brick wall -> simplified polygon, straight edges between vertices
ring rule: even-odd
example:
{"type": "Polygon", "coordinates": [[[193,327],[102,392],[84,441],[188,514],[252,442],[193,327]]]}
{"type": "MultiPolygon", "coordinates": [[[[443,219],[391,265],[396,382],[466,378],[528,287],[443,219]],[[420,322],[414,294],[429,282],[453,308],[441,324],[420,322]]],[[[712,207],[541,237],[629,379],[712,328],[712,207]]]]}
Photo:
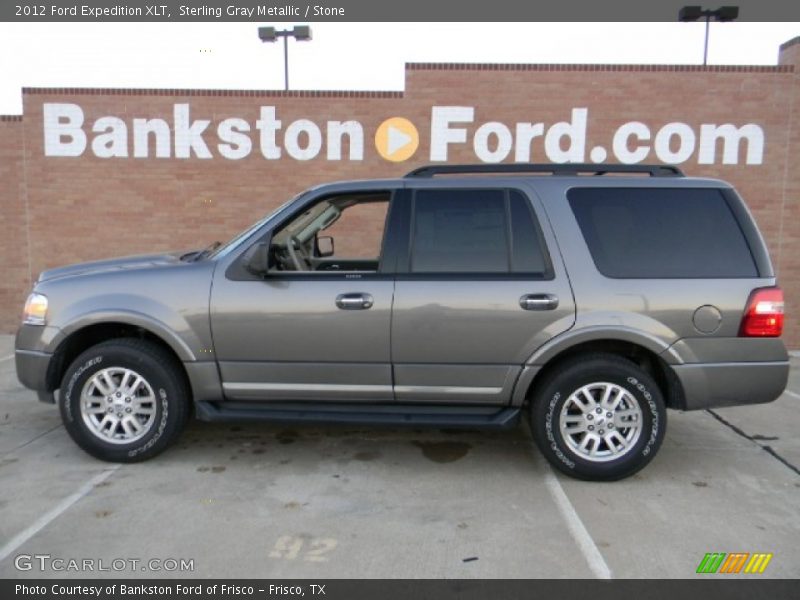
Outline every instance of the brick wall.
{"type": "Polygon", "coordinates": [[[778,276],[787,296],[787,329],[785,335],[788,344],[793,348],[800,348],[800,172],[795,161],[800,159],[800,36],[788,42],[781,47],[780,64],[794,65],[792,92],[792,108],[787,120],[787,132],[788,140],[784,165],[783,189],[780,198],[781,205],[780,212],[778,276]]]}
{"type": "Polygon", "coordinates": [[[0,237],[0,331],[11,331],[18,325],[25,296],[30,285],[26,208],[27,198],[23,156],[25,147],[23,118],[16,116],[0,116],[0,222],[2,226],[0,237]]]}
{"type": "MultiPolygon", "coordinates": [[[[474,106],[474,123],[468,125],[468,144],[450,148],[449,162],[477,162],[471,142],[475,129],[489,121],[503,122],[513,129],[516,122],[543,122],[547,126],[570,119],[572,107],[588,108],[587,154],[597,145],[609,149],[614,132],[623,122],[642,121],[655,133],[666,123],[683,122],[698,133],[701,123],[757,123],[765,132],[763,164],[745,164],[741,147],[738,165],[698,164],[697,150],[680,166],[689,174],[724,178],[736,186],[748,202],[767,240],[787,298],[787,344],[800,348],[800,178],[791,161],[800,151],[800,99],[800,38],[783,45],[778,67],[713,67],[594,65],[471,65],[407,64],[405,92],[290,92],[182,90],[28,89],[23,92],[24,119],[0,119],[0,209],[4,225],[0,286],[0,329],[10,331],[16,326],[21,305],[30,286],[29,274],[60,264],[124,254],[197,247],[228,238],[302,189],[325,181],[401,175],[416,166],[429,163],[431,106],[474,106]],[[91,125],[99,116],[115,115],[130,127],[134,118],[161,118],[172,124],[174,104],[189,103],[192,119],[211,119],[207,139],[213,159],[155,158],[152,140],[149,158],[97,158],[89,148],[79,157],[44,156],[43,103],[73,103],[82,107],[91,141],[91,125]],[[233,161],[220,156],[212,130],[224,119],[238,117],[254,126],[261,106],[274,106],[282,122],[281,139],[289,122],[309,118],[323,128],[326,120],[356,120],[364,127],[364,160],[326,160],[326,145],[318,157],[303,162],[284,155],[280,160],[266,160],[261,154],[256,130],[250,132],[253,148],[248,157],[233,161]],[[396,115],[410,119],[419,129],[420,147],[411,159],[398,163],[386,161],[375,150],[373,136],[381,122],[396,115]]],[[[541,136],[531,143],[531,162],[547,162],[541,136]]],[[[645,162],[658,162],[652,154],[645,162]]]]}

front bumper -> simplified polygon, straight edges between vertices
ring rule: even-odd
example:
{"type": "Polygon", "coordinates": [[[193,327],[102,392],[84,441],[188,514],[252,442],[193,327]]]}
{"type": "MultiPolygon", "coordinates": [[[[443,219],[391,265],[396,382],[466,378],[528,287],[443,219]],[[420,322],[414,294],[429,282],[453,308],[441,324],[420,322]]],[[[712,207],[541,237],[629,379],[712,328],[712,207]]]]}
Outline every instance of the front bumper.
{"type": "Polygon", "coordinates": [[[60,329],[52,326],[37,326],[24,324],[18,329],[15,341],[15,359],[17,376],[21,384],[37,392],[40,401],[54,403],[54,387],[50,382],[48,377],[53,357],[51,350],[57,346],[62,334],[60,329]]]}
{"type": "Polygon", "coordinates": [[[766,403],[776,400],[785,390],[788,380],[790,364],[788,360],[768,362],[695,363],[671,366],[683,386],[686,410],[694,410],[742,405],[766,403]]]}
{"type": "Polygon", "coordinates": [[[54,397],[53,390],[48,390],[47,379],[48,370],[52,358],[52,354],[38,351],[20,350],[15,350],[15,360],[17,376],[21,384],[28,388],[35,390],[38,394],[40,401],[54,403],[54,397]]]}

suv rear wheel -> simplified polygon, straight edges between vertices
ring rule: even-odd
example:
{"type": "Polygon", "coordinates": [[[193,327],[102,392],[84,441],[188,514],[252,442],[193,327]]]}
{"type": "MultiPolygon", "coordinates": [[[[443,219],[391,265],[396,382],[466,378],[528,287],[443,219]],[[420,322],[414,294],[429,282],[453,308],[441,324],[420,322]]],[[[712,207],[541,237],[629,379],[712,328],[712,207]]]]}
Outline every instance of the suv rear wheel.
{"type": "Polygon", "coordinates": [[[541,451],[554,467],[573,477],[590,480],[616,480],[632,475],[650,462],[662,443],[666,425],[666,411],[661,392],[651,376],[634,363],[616,355],[592,354],[571,359],[546,376],[533,398],[531,414],[534,438],[541,451]]]}
{"type": "Polygon", "coordinates": [[[63,421],[69,434],[82,449],[99,459],[114,462],[136,462],[150,458],[165,450],[178,435],[185,424],[189,413],[187,385],[173,357],[151,341],[125,338],[101,343],[85,351],[70,366],[63,377],[59,404],[63,421]]]}

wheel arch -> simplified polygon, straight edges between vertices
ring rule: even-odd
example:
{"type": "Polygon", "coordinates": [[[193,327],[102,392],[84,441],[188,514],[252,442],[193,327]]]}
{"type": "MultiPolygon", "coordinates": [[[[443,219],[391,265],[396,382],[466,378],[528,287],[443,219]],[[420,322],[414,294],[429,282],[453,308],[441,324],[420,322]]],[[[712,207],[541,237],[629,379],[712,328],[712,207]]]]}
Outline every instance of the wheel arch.
{"type": "Polygon", "coordinates": [[[62,337],[51,358],[48,368],[46,378],[47,390],[52,391],[59,388],[63,377],[70,364],[84,351],[102,342],[124,338],[131,338],[147,340],[159,346],[173,358],[176,366],[188,383],[188,375],[183,364],[184,357],[189,348],[177,348],[163,337],[149,328],[129,321],[117,320],[86,323],[81,326],[75,326],[68,331],[62,331],[62,337]]]}
{"type": "Polygon", "coordinates": [[[545,352],[537,353],[539,360],[525,366],[517,382],[513,395],[513,405],[521,406],[529,402],[549,373],[565,362],[583,354],[604,353],[622,357],[634,363],[653,377],[662,393],[666,407],[676,409],[684,409],[686,405],[684,391],[679,379],[669,364],[657,350],[668,350],[659,344],[626,338],[611,336],[586,339],[579,339],[570,344],[562,345],[556,350],[549,349],[545,352]]]}

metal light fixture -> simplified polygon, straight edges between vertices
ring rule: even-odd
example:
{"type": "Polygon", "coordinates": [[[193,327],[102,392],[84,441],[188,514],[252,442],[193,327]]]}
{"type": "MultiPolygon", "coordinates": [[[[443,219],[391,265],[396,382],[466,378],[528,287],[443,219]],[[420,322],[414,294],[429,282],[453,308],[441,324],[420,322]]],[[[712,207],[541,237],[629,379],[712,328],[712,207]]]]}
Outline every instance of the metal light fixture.
{"type": "Polygon", "coordinates": [[[299,41],[309,41],[312,39],[311,28],[306,25],[301,26],[295,26],[290,30],[278,30],[274,27],[259,27],[257,31],[262,42],[275,42],[279,37],[283,37],[284,47],[284,72],[285,90],[289,90],[288,52],[288,38],[292,37],[299,41]]]}
{"type": "Polygon", "coordinates": [[[686,22],[697,21],[705,17],[705,35],[703,65],[707,65],[708,44],[709,36],[709,25],[711,20],[726,22],[732,21],[738,18],[739,6],[724,6],[715,10],[705,9],[699,6],[685,6],[680,9],[678,17],[680,22],[686,22]]]}

